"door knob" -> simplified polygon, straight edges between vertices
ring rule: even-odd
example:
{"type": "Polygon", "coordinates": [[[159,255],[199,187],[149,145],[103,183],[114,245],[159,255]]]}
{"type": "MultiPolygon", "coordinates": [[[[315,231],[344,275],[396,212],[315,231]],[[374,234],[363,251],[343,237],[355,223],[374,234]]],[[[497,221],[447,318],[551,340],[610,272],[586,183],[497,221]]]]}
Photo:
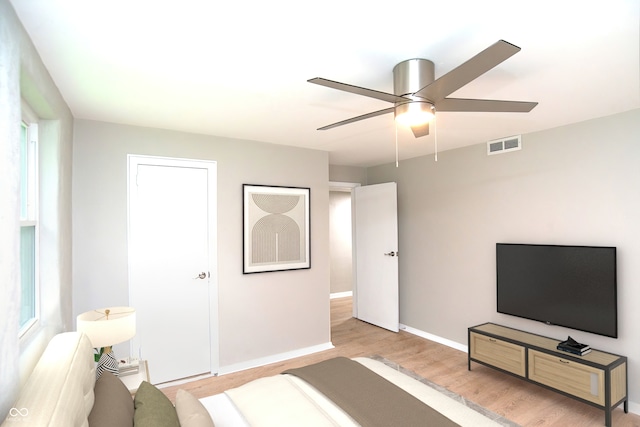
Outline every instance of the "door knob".
{"type": "Polygon", "coordinates": [[[202,272],[196,277],[193,278],[196,279],[205,279],[207,276],[208,275],[204,272],[202,272]]]}
{"type": "Polygon", "coordinates": [[[392,251],[388,253],[386,253],[383,255],[390,256],[394,257],[399,255],[399,252],[396,252],[392,251]]]}

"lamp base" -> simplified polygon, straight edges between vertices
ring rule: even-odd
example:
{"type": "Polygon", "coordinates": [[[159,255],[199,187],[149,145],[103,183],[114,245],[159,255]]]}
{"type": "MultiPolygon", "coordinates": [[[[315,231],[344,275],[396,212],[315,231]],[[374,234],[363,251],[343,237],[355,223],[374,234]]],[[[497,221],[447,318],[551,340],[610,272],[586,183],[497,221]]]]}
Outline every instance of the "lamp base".
{"type": "Polygon", "coordinates": [[[109,372],[118,377],[119,371],[119,366],[118,362],[115,358],[113,351],[106,352],[105,350],[101,355],[97,363],[96,372],[96,379],[100,378],[103,372],[109,372]]]}

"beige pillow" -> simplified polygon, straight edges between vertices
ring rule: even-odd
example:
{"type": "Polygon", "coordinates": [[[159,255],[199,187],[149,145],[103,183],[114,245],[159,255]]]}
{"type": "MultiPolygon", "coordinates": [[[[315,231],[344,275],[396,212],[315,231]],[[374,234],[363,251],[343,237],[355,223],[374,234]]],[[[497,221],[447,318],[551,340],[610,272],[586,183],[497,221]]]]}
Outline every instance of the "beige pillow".
{"type": "Polygon", "coordinates": [[[134,401],[135,408],[134,417],[134,423],[135,427],[180,427],[180,425],[175,408],[169,399],[158,389],[146,381],[143,381],[136,393],[134,401]]]}
{"type": "Polygon", "coordinates": [[[214,427],[214,424],[207,410],[201,402],[187,391],[179,389],[176,395],[175,404],[176,411],[180,422],[181,427],[214,427]]]}
{"type": "Polygon", "coordinates": [[[133,399],[129,391],[122,381],[109,372],[104,372],[96,382],[94,387],[95,399],[94,405],[88,417],[88,422],[90,427],[133,427],[134,407],[133,399]]]}

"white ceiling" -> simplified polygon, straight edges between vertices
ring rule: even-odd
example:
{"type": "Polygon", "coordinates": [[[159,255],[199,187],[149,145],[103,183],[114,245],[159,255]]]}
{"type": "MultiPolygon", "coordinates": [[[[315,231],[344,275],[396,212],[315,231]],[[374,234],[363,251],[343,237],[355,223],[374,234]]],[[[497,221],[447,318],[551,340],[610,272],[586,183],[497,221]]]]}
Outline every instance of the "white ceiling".
{"type": "Polygon", "coordinates": [[[328,151],[331,164],[368,166],[395,161],[395,127],[392,113],[330,130],[316,131],[318,127],[392,106],[386,102],[307,83],[309,78],[320,77],[392,93],[392,69],[398,62],[419,56],[434,61],[436,79],[502,38],[523,50],[453,94],[457,97],[535,101],[540,103],[531,113],[438,113],[435,133],[416,140],[409,130],[398,129],[399,159],[433,153],[437,134],[438,152],[516,134],[527,133],[640,108],[640,2],[636,0],[501,0],[397,0],[390,2],[363,0],[325,0],[318,2],[295,0],[180,0],[10,0],[74,116],[80,118],[268,142],[328,151]]]}

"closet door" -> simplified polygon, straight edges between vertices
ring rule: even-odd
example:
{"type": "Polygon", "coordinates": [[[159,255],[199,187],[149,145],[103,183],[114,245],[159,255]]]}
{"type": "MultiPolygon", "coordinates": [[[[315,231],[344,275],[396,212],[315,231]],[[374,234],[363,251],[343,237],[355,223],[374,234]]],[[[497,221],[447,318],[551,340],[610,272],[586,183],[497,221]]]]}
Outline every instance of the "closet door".
{"type": "Polygon", "coordinates": [[[129,269],[130,303],[137,311],[137,332],[132,342],[132,354],[148,361],[151,381],[155,384],[217,371],[217,334],[216,231],[216,163],[211,162],[131,156],[129,164],[129,269]]]}

